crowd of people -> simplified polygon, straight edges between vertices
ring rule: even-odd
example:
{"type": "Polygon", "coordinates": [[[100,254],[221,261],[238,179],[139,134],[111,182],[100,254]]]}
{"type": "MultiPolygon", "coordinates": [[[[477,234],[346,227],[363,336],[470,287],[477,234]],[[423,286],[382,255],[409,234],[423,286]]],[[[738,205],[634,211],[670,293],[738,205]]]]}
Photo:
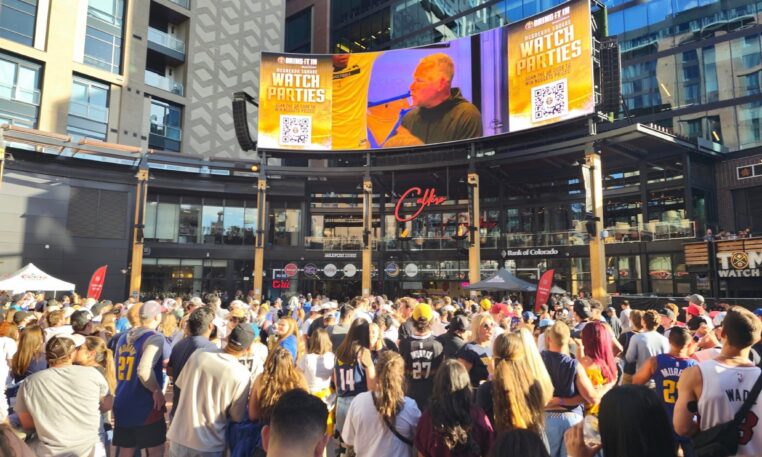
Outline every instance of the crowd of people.
{"type": "Polygon", "coordinates": [[[762,359],[762,308],[752,311],[736,306],[709,312],[701,295],[691,295],[683,308],[671,303],[657,309],[632,309],[625,300],[617,310],[593,299],[551,298],[549,304],[526,310],[514,297],[472,300],[360,297],[341,303],[319,296],[294,296],[285,301],[234,300],[224,304],[218,296],[113,302],[64,297],[59,301],[30,293],[0,298],[0,437],[0,456],[165,456],[383,456],[474,457],[485,456],[622,457],[718,455],[762,456],[762,433],[755,430],[762,415],[760,363],[762,359]]]}

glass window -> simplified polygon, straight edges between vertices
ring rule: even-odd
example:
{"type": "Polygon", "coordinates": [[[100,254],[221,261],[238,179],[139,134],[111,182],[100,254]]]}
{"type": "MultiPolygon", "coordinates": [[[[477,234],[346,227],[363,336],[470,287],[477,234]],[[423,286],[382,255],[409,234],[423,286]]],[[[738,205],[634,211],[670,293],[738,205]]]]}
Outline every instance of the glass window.
{"type": "Polygon", "coordinates": [[[107,85],[93,81],[80,77],[74,77],[72,85],[72,95],[70,103],[69,114],[81,117],[95,122],[104,123],[108,123],[108,98],[109,88],[107,85]]]}
{"type": "Polygon", "coordinates": [[[156,230],[155,237],[157,241],[172,242],[177,242],[179,218],[179,205],[175,203],[166,203],[160,202],[157,207],[156,218],[156,230]]]}
{"type": "Polygon", "coordinates": [[[37,65],[17,60],[10,57],[6,58],[0,55],[0,98],[16,102],[20,102],[35,105],[39,105],[40,96],[39,87],[39,79],[40,67],[37,65]]]}
{"type": "Polygon", "coordinates": [[[257,207],[249,207],[247,202],[247,206],[244,211],[244,244],[254,245],[257,229],[257,207]]]}
{"type": "Polygon", "coordinates": [[[181,127],[182,107],[155,99],[151,101],[150,118],[150,126],[149,145],[156,148],[174,151],[180,151],[182,132],[181,127]]]}
{"type": "Polygon", "coordinates": [[[196,243],[200,242],[200,233],[199,226],[201,217],[202,209],[200,202],[196,203],[187,202],[188,198],[184,198],[180,208],[178,242],[183,243],[196,243]]]}
{"type": "Polygon", "coordinates": [[[204,202],[202,213],[203,244],[222,244],[224,235],[224,230],[225,226],[224,219],[224,208],[220,201],[217,205],[217,203],[207,199],[204,202]]]}
{"type": "Polygon", "coordinates": [[[35,28],[37,5],[37,0],[0,0],[0,38],[7,39],[28,46],[32,46],[35,28]]]}
{"type": "Polygon", "coordinates": [[[243,240],[244,216],[244,209],[242,201],[226,200],[224,212],[225,230],[225,244],[242,244],[243,240]]]}
{"type": "Polygon", "coordinates": [[[312,18],[312,7],[308,7],[286,19],[285,52],[298,52],[307,53],[311,52],[312,18]]]}
{"type": "Polygon", "coordinates": [[[301,226],[301,210],[297,209],[290,209],[274,208],[271,213],[271,239],[273,244],[277,246],[299,246],[299,234],[301,226]]]}
{"type": "Polygon", "coordinates": [[[740,147],[744,148],[759,145],[762,141],[762,102],[757,101],[752,103],[742,104],[737,106],[738,114],[738,121],[739,143],[740,147]]]}
{"type": "Polygon", "coordinates": [[[651,292],[658,294],[669,295],[673,294],[673,274],[671,257],[668,255],[661,255],[659,256],[651,256],[648,261],[648,269],[649,279],[651,286],[651,292]]]}

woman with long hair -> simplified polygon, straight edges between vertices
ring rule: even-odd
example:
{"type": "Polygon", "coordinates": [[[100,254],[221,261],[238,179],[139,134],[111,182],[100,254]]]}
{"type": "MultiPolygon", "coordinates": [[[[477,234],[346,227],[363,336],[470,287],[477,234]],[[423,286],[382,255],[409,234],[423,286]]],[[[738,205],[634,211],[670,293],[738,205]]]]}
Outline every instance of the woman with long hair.
{"type": "MultiPolygon", "coordinates": [[[[113,354],[102,338],[94,336],[89,336],[85,338],[85,343],[78,348],[73,363],[77,365],[95,367],[104,377],[109,387],[109,393],[113,396],[116,388],[116,369],[113,354]]],[[[99,446],[96,447],[95,456],[98,457],[107,455],[106,451],[109,449],[110,443],[106,430],[111,427],[107,413],[102,413],[101,418],[102,418],[99,432],[100,438],[99,446]]]]}
{"type": "MultiPolygon", "coordinates": [[[[307,354],[297,362],[297,366],[304,374],[306,379],[309,392],[324,401],[332,394],[331,383],[336,362],[336,358],[332,351],[332,344],[327,331],[322,328],[316,328],[310,337],[307,354]]],[[[332,435],[334,419],[333,410],[329,404],[328,432],[329,436],[332,435]]]]}
{"type": "Polygon", "coordinates": [[[482,457],[487,455],[494,439],[494,430],[484,411],[473,403],[469,376],[462,364],[454,360],[445,360],[434,376],[433,390],[429,407],[421,416],[416,430],[415,447],[421,454],[431,457],[482,457]]]}
{"type": "Polygon", "coordinates": [[[277,337],[276,344],[281,347],[285,348],[292,356],[294,363],[304,352],[304,343],[300,337],[299,339],[299,329],[296,320],[290,317],[281,317],[275,325],[277,337]]]}
{"type": "Polygon", "coordinates": [[[538,381],[543,390],[543,395],[548,399],[552,398],[554,389],[553,383],[551,378],[539,351],[531,330],[525,327],[523,327],[516,331],[521,338],[527,357],[527,362],[533,374],[538,381]]]}
{"type": "Polygon", "coordinates": [[[351,403],[341,435],[344,442],[353,448],[357,457],[400,456],[414,456],[413,440],[416,426],[421,414],[414,400],[404,395],[405,376],[404,378],[405,363],[400,355],[391,351],[384,351],[381,355],[377,364],[378,378],[373,389],[358,395],[351,403]]]}
{"type": "Polygon", "coordinates": [[[0,423],[6,419],[8,412],[8,405],[5,392],[6,388],[6,382],[8,378],[13,357],[17,350],[17,342],[19,338],[18,327],[11,322],[2,322],[0,325],[0,423]]]}
{"type": "Polygon", "coordinates": [[[341,433],[350,404],[356,396],[374,388],[376,375],[376,371],[372,359],[370,347],[370,325],[365,319],[356,319],[352,323],[344,339],[335,352],[336,358],[336,363],[333,375],[337,392],[336,421],[336,430],[341,433]]]}
{"type": "Polygon", "coordinates": [[[494,329],[496,324],[492,316],[488,312],[483,312],[472,316],[471,325],[471,341],[465,344],[456,354],[457,359],[465,366],[470,376],[472,387],[478,388],[481,383],[488,379],[491,370],[492,340],[494,329]]]}
{"type": "Polygon", "coordinates": [[[11,364],[11,373],[15,382],[18,383],[30,375],[36,372],[47,368],[47,362],[44,350],[44,337],[42,328],[38,325],[33,325],[25,328],[21,333],[18,345],[18,349],[13,357],[11,364]]]}
{"type": "Polygon", "coordinates": [[[544,408],[552,396],[552,389],[549,393],[533,372],[529,363],[526,348],[520,335],[513,333],[504,333],[495,338],[493,353],[495,364],[494,379],[481,385],[477,394],[477,402],[493,420],[494,429],[498,432],[516,429],[527,429],[543,437],[544,431],[544,408]]]}
{"type": "Polygon", "coordinates": [[[565,440],[568,455],[576,457],[595,457],[602,449],[603,455],[621,457],[677,457],[672,425],[660,399],[654,390],[640,385],[625,385],[613,388],[601,399],[599,415],[599,431],[602,445],[590,446],[585,443],[582,422],[566,431],[565,440]]]}
{"type": "MultiPolygon", "coordinates": [[[[581,332],[582,340],[577,349],[579,361],[585,370],[593,385],[602,394],[616,383],[618,374],[617,367],[612,350],[612,335],[601,321],[591,321],[586,324],[581,332]]],[[[588,414],[597,415],[598,405],[590,405],[587,409],[588,414]]]]}
{"type": "Polygon", "coordinates": [[[268,421],[273,407],[282,394],[290,390],[299,388],[307,391],[307,384],[303,374],[297,369],[289,351],[277,345],[269,354],[265,363],[263,372],[257,377],[252,386],[248,404],[248,414],[251,421],[268,421]]]}

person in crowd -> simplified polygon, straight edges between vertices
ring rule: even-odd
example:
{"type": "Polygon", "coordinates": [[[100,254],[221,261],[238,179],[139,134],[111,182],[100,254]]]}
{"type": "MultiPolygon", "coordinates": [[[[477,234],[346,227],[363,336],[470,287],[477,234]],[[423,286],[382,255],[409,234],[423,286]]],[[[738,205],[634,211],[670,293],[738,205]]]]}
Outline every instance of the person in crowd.
{"type": "Polygon", "coordinates": [[[92,320],[92,315],[88,309],[81,309],[80,310],[74,311],[70,317],[70,324],[74,334],[79,334],[83,336],[91,336],[94,332],[92,320]]]}
{"type": "Polygon", "coordinates": [[[675,314],[670,308],[664,307],[658,310],[659,318],[659,325],[657,328],[657,332],[661,334],[668,339],[672,328],[676,325],[677,319],[675,314]]]}
{"type": "Polygon", "coordinates": [[[525,346],[520,335],[513,333],[504,333],[497,337],[494,344],[493,355],[495,360],[494,379],[481,384],[476,395],[477,403],[489,416],[496,431],[501,432],[518,428],[531,430],[539,435],[544,434],[544,407],[551,400],[552,391],[546,392],[541,381],[536,378],[529,364],[525,346]]]}
{"type": "Polygon", "coordinates": [[[617,316],[615,308],[610,306],[605,309],[603,314],[606,322],[612,330],[614,334],[614,338],[618,339],[622,331],[620,318],[617,316]]]}
{"type": "Polygon", "coordinates": [[[169,456],[176,457],[195,455],[223,455],[226,449],[226,428],[229,421],[236,422],[244,421],[247,415],[247,398],[251,382],[250,373],[238,360],[248,349],[255,337],[252,328],[246,324],[239,324],[229,333],[227,345],[221,350],[197,351],[188,359],[183,370],[176,380],[182,396],[179,407],[167,434],[170,443],[169,456]]]}
{"type": "Polygon", "coordinates": [[[712,321],[713,325],[711,329],[707,326],[705,320],[700,317],[693,317],[688,324],[688,329],[693,331],[695,344],[691,358],[699,362],[713,359],[720,355],[722,347],[721,337],[722,329],[722,324],[727,312],[719,312],[712,321]]]}
{"type": "Polygon", "coordinates": [[[162,313],[161,323],[157,329],[165,338],[163,354],[164,354],[163,358],[168,359],[171,353],[173,347],[179,340],[183,338],[183,331],[179,328],[177,317],[173,311],[168,310],[162,313]]]}
{"type": "Polygon", "coordinates": [[[11,374],[15,383],[19,383],[32,374],[47,368],[47,361],[45,357],[44,342],[44,334],[39,325],[33,325],[27,327],[21,332],[18,344],[18,349],[14,355],[10,365],[11,369],[11,374]]]}
{"type": "Polygon", "coordinates": [[[713,329],[713,323],[711,318],[705,308],[705,300],[703,296],[699,294],[691,294],[684,299],[688,302],[688,306],[684,308],[686,314],[686,318],[688,321],[692,317],[699,317],[705,321],[710,330],[713,329]]]}
{"type": "Polygon", "coordinates": [[[642,330],[642,322],[643,312],[640,310],[632,310],[629,314],[629,330],[620,334],[619,342],[623,349],[620,355],[622,370],[622,384],[630,384],[632,381],[632,377],[636,371],[637,362],[628,362],[621,356],[626,355],[629,348],[630,343],[633,336],[642,330]]]}
{"type": "Polygon", "coordinates": [[[239,358],[239,362],[246,367],[250,374],[252,379],[256,379],[257,376],[262,373],[269,351],[267,345],[261,342],[259,326],[258,328],[255,324],[244,323],[252,329],[255,338],[249,348],[244,355],[239,358]]]}
{"type": "Polygon", "coordinates": [[[544,442],[535,432],[523,429],[514,429],[500,434],[493,445],[488,457],[508,457],[521,456],[544,457],[550,457],[544,442]]]}
{"type": "Polygon", "coordinates": [[[376,371],[373,363],[370,348],[369,324],[364,319],[356,319],[352,324],[347,335],[341,344],[336,350],[336,364],[334,372],[334,382],[337,392],[336,421],[336,430],[340,434],[351,402],[360,394],[374,388],[376,376],[376,371]]]}
{"type": "Polygon", "coordinates": [[[48,342],[45,349],[49,368],[33,374],[23,382],[18,392],[15,407],[21,426],[27,433],[36,432],[38,439],[33,441],[32,448],[37,456],[82,456],[93,455],[99,442],[99,432],[102,423],[101,413],[111,409],[113,399],[110,393],[106,379],[98,370],[88,366],[79,366],[73,364],[78,352],[77,348],[85,344],[85,337],[77,334],[71,336],[61,335],[52,337],[48,342]]]}
{"type": "Polygon", "coordinates": [[[632,312],[631,306],[628,300],[623,300],[621,303],[621,311],[619,317],[621,329],[620,337],[622,333],[625,333],[631,331],[631,323],[630,316],[632,312]]]}
{"type": "Polygon", "coordinates": [[[447,332],[437,337],[438,341],[443,345],[443,357],[446,359],[454,359],[459,351],[466,343],[467,335],[470,323],[467,317],[461,314],[462,315],[454,315],[447,329],[447,332]]]}
{"type": "Polygon", "coordinates": [[[376,351],[391,350],[399,353],[399,348],[396,343],[397,339],[390,339],[387,335],[387,330],[389,327],[394,325],[392,316],[388,314],[378,314],[373,320],[371,327],[371,345],[377,347],[376,351]]]}
{"type": "Polygon", "coordinates": [[[114,403],[114,423],[113,446],[123,455],[131,455],[135,449],[146,449],[149,457],[163,457],[166,442],[165,399],[162,389],[162,355],[164,343],[164,336],[155,331],[161,321],[161,307],[158,302],[151,300],[142,304],[138,310],[139,326],[132,328],[120,337],[116,350],[117,370],[117,385],[114,403]]]}
{"type": "MultiPolygon", "coordinates": [[[[116,384],[116,369],[112,352],[107,348],[103,339],[95,336],[87,336],[85,341],[77,350],[73,363],[76,365],[93,367],[97,369],[106,380],[109,390],[109,394],[113,396],[115,392],[116,384]]],[[[105,456],[110,445],[110,440],[106,431],[111,429],[111,424],[107,414],[103,413],[101,419],[101,425],[99,431],[100,442],[95,454],[97,456],[105,456]]]]}
{"type": "Polygon", "coordinates": [[[656,393],[645,386],[633,385],[615,387],[603,396],[600,406],[599,421],[600,445],[591,446],[585,442],[582,422],[566,431],[565,439],[568,455],[576,457],[595,457],[602,450],[602,455],[622,457],[651,457],[655,456],[672,457],[677,456],[675,443],[667,415],[656,393]]]}
{"type": "MultiPolygon", "coordinates": [[[[618,369],[611,348],[611,334],[601,321],[590,321],[582,330],[582,338],[577,345],[577,357],[595,388],[604,392],[614,386],[618,380],[618,369]]],[[[593,404],[588,407],[587,413],[597,414],[597,405],[593,404]]]]}
{"type": "MultiPolygon", "coordinates": [[[[633,384],[645,385],[652,379],[655,383],[655,389],[666,411],[671,425],[674,415],[674,409],[677,399],[677,386],[679,378],[683,371],[692,366],[697,365],[696,361],[689,358],[688,353],[691,341],[691,335],[687,329],[680,327],[673,327],[669,337],[670,349],[668,353],[660,354],[648,359],[633,378],[633,384]]],[[[689,456],[693,455],[691,440],[675,435],[676,442],[683,450],[684,455],[689,456]]]]}
{"type": "Polygon", "coordinates": [[[492,363],[492,341],[495,323],[491,315],[487,312],[483,312],[472,316],[471,327],[471,341],[463,346],[456,355],[458,360],[465,366],[471,379],[472,387],[478,388],[480,384],[488,379],[492,363]]]}
{"type": "Polygon", "coordinates": [[[125,334],[131,329],[140,326],[140,318],[139,314],[141,307],[139,304],[134,304],[130,306],[125,315],[125,317],[128,321],[128,324],[125,330],[115,335],[109,340],[107,344],[108,348],[112,350],[116,358],[116,349],[121,337],[125,334]]]}
{"type": "MultiPolygon", "coordinates": [[[[762,331],[762,323],[752,312],[737,306],[732,306],[724,317],[721,335],[723,345],[720,355],[714,359],[705,361],[696,366],[685,369],[680,377],[677,387],[678,393],[673,420],[675,432],[679,435],[689,437],[699,432],[732,420],[760,375],[761,370],[748,359],[751,346],[760,339],[762,331]],[[696,413],[701,418],[700,422],[695,420],[696,413]]],[[[738,455],[762,455],[762,434],[750,430],[739,440],[738,455]]],[[[751,417],[762,418],[762,402],[758,400],[753,403],[748,416],[745,420],[749,428],[753,427],[749,421],[751,417]]]]}
{"type": "Polygon", "coordinates": [[[572,334],[572,338],[579,338],[582,330],[587,323],[592,320],[592,310],[588,301],[579,299],[574,301],[572,310],[575,324],[572,334]]]}
{"type": "Polygon", "coordinates": [[[308,392],[324,400],[331,394],[331,383],[336,362],[336,358],[332,350],[331,341],[327,331],[322,328],[317,328],[310,337],[307,354],[297,362],[297,366],[302,372],[306,378],[308,392]]]}
{"type": "Polygon", "coordinates": [[[326,405],[316,397],[301,389],[294,389],[283,394],[273,407],[269,424],[264,426],[261,433],[263,449],[267,452],[267,457],[323,457],[329,437],[326,433],[326,423],[328,412],[326,405]]]}
{"type": "Polygon", "coordinates": [[[180,375],[185,365],[192,354],[198,349],[211,350],[217,348],[208,340],[214,326],[213,322],[214,314],[210,308],[206,307],[201,307],[194,310],[187,319],[185,330],[187,336],[179,341],[172,349],[166,369],[168,377],[173,380],[173,403],[170,418],[175,416],[181,396],[180,389],[175,381],[180,375]]]}
{"type": "Polygon", "coordinates": [[[345,304],[339,308],[339,323],[333,326],[328,327],[328,332],[331,339],[333,349],[334,348],[338,348],[341,344],[347,334],[354,319],[354,309],[350,304],[345,304]]]}
{"type": "Polygon", "coordinates": [[[304,352],[303,347],[304,345],[299,336],[297,321],[290,317],[282,317],[275,325],[278,337],[276,342],[278,346],[285,348],[291,355],[295,363],[298,358],[304,352]]]}
{"type": "Polygon", "coordinates": [[[271,350],[265,363],[263,372],[255,380],[251,387],[248,404],[248,420],[268,423],[273,407],[282,394],[296,388],[307,390],[307,383],[303,374],[297,369],[290,352],[283,347],[277,346],[271,350]]]}
{"type": "Polygon", "coordinates": [[[18,344],[19,334],[16,325],[8,322],[0,323],[0,422],[4,421],[8,414],[9,405],[6,396],[6,386],[8,382],[13,358],[18,349],[18,344]]]}
{"type": "Polygon", "coordinates": [[[435,374],[429,408],[423,412],[418,423],[414,442],[419,454],[425,457],[485,457],[491,447],[494,439],[494,429],[484,411],[473,403],[469,376],[463,365],[452,359],[444,361],[435,374]]]}
{"type": "Polygon", "coordinates": [[[580,403],[597,404],[600,400],[600,394],[594,387],[582,365],[575,359],[569,356],[569,350],[570,328],[563,322],[557,321],[545,331],[547,349],[541,355],[553,384],[553,397],[545,408],[545,428],[550,456],[555,457],[567,457],[566,448],[563,440],[565,431],[583,420],[583,409],[580,403]]]}
{"type": "Polygon", "coordinates": [[[46,318],[47,326],[44,330],[44,338],[45,342],[49,341],[53,336],[63,334],[72,334],[73,330],[71,326],[66,324],[66,319],[64,310],[54,310],[56,311],[49,312],[46,318]]]}
{"type": "Polygon", "coordinates": [[[659,319],[656,311],[649,310],[644,313],[642,321],[643,325],[643,331],[632,336],[628,349],[625,355],[626,362],[632,363],[636,363],[636,372],[640,369],[647,359],[656,355],[669,352],[669,343],[667,339],[656,331],[659,319]]]}
{"type": "Polygon", "coordinates": [[[342,439],[347,445],[352,447],[357,457],[396,456],[414,456],[413,440],[416,426],[421,415],[415,401],[404,395],[404,375],[405,363],[400,355],[392,351],[387,351],[382,353],[377,365],[378,378],[373,389],[360,394],[353,400],[347,412],[346,421],[341,431],[342,439]]]}
{"type": "Polygon", "coordinates": [[[443,358],[443,345],[432,335],[431,328],[434,312],[429,304],[421,303],[415,307],[412,315],[413,333],[410,337],[400,340],[400,353],[405,361],[406,385],[406,394],[415,400],[420,411],[427,409],[432,389],[434,376],[443,358]]]}
{"type": "Polygon", "coordinates": [[[404,297],[399,300],[398,317],[400,324],[398,332],[399,341],[412,335],[413,331],[412,313],[415,307],[418,303],[414,298],[408,297],[404,297]]]}
{"type": "Polygon", "coordinates": [[[0,457],[35,457],[34,453],[24,441],[17,436],[10,424],[0,422],[0,457]]]}
{"type": "Polygon", "coordinates": [[[547,398],[551,398],[554,390],[553,384],[531,331],[528,328],[524,327],[515,331],[521,338],[525,350],[527,363],[535,379],[539,382],[540,386],[543,390],[543,395],[547,398]]]}

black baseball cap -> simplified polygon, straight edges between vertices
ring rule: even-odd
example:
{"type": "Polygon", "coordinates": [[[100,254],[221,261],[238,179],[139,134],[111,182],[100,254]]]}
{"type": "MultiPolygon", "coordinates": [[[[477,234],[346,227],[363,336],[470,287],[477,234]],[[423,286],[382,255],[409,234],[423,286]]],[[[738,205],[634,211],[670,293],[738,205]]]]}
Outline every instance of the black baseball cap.
{"type": "Polygon", "coordinates": [[[235,327],[233,328],[228,338],[228,345],[235,349],[240,351],[248,349],[254,340],[255,336],[250,324],[246,323],[240,323],[235,327]]]}

